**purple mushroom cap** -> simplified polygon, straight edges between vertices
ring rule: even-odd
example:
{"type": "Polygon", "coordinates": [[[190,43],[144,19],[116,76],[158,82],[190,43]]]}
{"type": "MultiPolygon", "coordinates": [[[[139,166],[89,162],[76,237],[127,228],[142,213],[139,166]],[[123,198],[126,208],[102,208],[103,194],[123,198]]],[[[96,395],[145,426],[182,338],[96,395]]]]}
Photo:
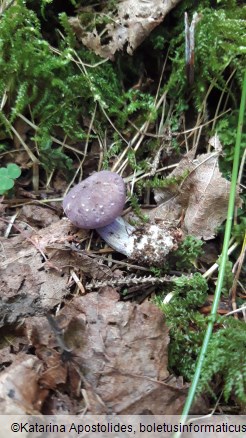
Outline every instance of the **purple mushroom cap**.
{"type": "Polygon", "coordinates": [[[93,229],[106,226],[113,222],[122,213],[126,198],[125,184],[121,176],[116,173],[104,170],[96,173],[81,182],[71,189],[64,198],[63,203],[63,208],[66,215],[75,226],[86,229],[93,229]]]}

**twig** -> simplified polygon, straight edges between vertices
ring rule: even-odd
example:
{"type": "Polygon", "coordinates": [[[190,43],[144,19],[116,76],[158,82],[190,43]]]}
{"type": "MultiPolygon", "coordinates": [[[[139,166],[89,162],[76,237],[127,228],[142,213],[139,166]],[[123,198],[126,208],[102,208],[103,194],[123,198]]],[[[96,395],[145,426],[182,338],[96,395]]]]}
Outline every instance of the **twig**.
{"type": "Polygon", "coordinates": [[[173,281],[176,277],[165,276],[163,277],[156,277],[151,275],[147,276],[139,277],[133,274],[126,277],[116,278],[106,280],[98,281],[94,281],[90,283],[85,285],[86,289],[88,290],[97,289],[103,287],[110,286],[114,287],[127,286],[141,284],[145,284],[149,283],[152,284],[156,284],[160,283],[160,284],[173,281]]]}
{"type": "MultiPolygon", "coordinates": [[[[236,310],[237,308],[236,301],[236,297],[237,285],[238,281],[242,268],[243,262],[245,257],[246,247],[246,232],[245,234],[243,244],[239,257],[236,263],[237,267],[236,270],[236,274],[235,274],[231,290],[231,294],[232,306],[233,310],[236,310]]],[[[238,316],[236,315],[235,315],[236,317],[238,316]]]]}

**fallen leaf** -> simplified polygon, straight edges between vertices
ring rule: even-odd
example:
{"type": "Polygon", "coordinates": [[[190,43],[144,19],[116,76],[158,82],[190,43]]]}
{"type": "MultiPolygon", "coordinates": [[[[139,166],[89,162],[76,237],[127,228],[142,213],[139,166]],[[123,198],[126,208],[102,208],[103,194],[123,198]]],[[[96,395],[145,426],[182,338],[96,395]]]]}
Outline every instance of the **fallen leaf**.
{"type": "Polygon", "coordinates": [[[38,381],[42,388],[53,389],[65,384],[67,380],[67,374],[68,372],[66,363],[62,362],[61,354],[53,348],[49,348],[45,346],[38,346],[36,350],[36,354],[38,358],[42,361],[43,366],[43,370],[39,377],[38,381]]]}
{"type": "MultiPolygon", "coordinates": [[[[194,160],[191,153],[188,154],[182,159],[177,167],[170,175],[170,177],[176,177],[188,172],[188,174],[180,184],[173,185],[170,189],[159,189],[155,191],[155,199],[160,205],[150,213],[149,217],[167,222],[174,221],[181,217],[182,212],[184,212],[183,227],[184,233],[208,240],[215,237],[217,229],[222,223],[226,219],[227,213],[230,189],[231,183],[223,177],[219,169],[218,160],[219,156],[216,152],[201,155],[194,160]]],[[[236,205],[240,205],[240,199],[237,195],[236,205]]]]}
{"type": "Polygon", "coordinates": [[[175,387],[175,384],[168,384],[159,381],[155,383],[152,381],[148,386],[146,393],[142,395],[140,399],[132,400],[134,401],[129,400],[123,407],[120,412],[121,415],[136,415],[140,414],[146,415],[146,411],[149,415],[176,415],[181,414],[187,394],[188,385],[185,385],[181,388],[175,387]]]}
{"type": "Polygon", "coordinates": [[[100,34],[103,34],[103,41],[95,27],[92,32],[88,32],[83,27],[78,17],[70,17],[69,22],[77,36],[83,43],[87,47],[92,50],[101,57],[113,59],[116,52],[126,47],[127,52],[131,55],[136,48],[141,44],[154,28],[160,24],[171,9],[175,7],[181,0],[150,0],[146,1],[138,0],[123,0],[116,4],[116,12],[112,14],[110,23],[106,24],[103,33],[100,29],[100,34]],[[102,42],[106,39],[107,43],[102,42]]]}
{"type": "MultiPolygon", "coordinates": [[[[58,319],[65,316],[69,319],[68,315],[74,315],[70,321],[68,326],[73,322],[74,337],[80,340],[81,346],[73,349],[74,357],[83,370],[83,376],[93,392],[99,396],[108,413],[113,412],[118,413],[139,413],[142,408],[142,401],[147,407],[148,399],[152,404],[151,409],[156,413],[179,413],[187,392],[187,386],[178,389],[174,383],[164,383],[169,376],[167,368],[169,337],[163,314],[155,305],[148,302],[138,305],[134,303],[119,301],[119,296],[111,287],[106,287],[99,293],[93,292],[85,296],[74,298],[70,304],[58,314],[58,319]],[[76,330],[76,318],[83,319],[82,330],[76,330]]],[[[97,409],[95,403],[92,402],[88,413],[98,414],[92,409],[97,409]]],[[[64,328],[66,341],[70,346],[76,342],[67,336],[64,328]]]]}
{"type": "Polygon", "coordinates": [[[80,242],[89,238],[90,230],[78,229],[66,218],[63,219],[32,235],[32,239],[35,240],[40,249],[47,254],[50,262],[59,269],[62,269],[66,266],[73,267],[73,269],[79,269],[86,275],[91,278],[100,280],[114,277],[115,275],[110,268],[105,265],[98,259],[84,250],[80,250],[73,246],[69,246],[68,242],[80,242]]]}
{"type": "Polygon", "coordinates": [[[46,415],[72,415],[77,413],[82,410],[81,409],[81,400],[80,402],[80,406],[78,406],[78,400],[76,403],[76,400],[72,399],[68,394],[57,391],[54,392],[52,391],[46,401],[43,410],[43,414],[46,415]]]}
{"type": "Polygon", "coordinates": [[[42,365],[38,358],[21,353],[19,353],[12,365],[5,369],[5,371],[0,374],[0,409],[1,415],[34,414],[40,412],[43,403],[47,395],[47,390],[41,389],[38,383],[39,372],[42,365]]]}
{"type": "Polygon", "coordinates": [[[7,324],[13,324],[22,320],[29,315],[43,314],[61,302],[64,297],[69,291],[67,287],[68,278],[68,274],[62,276],[62,272],[55,270],[49,271],[45,270],[44,262],[40,253],[34,245],[22,235],[18,235],[9,239],[4,238],[0,238],[1,245],[0,272],[0,326],[7,324]]]}
{"type": "Polygon", "coordinates": [[[19,219],[23,220],[30,225],[35,226],[37,226],[41,228],[46,227],[59,220],[59,216],[52,210],[49,208],[36,205],[27,205],[29,204],[22,206],[21,212],[19,216],[19,219]]]}
{"type": "MultiPolygon", "coordinates": [[[[64,298],[70,291],[69,280],[71,267],[89,277],[98,280],[111,278],[115,275],[109,267],[102,264],[100,260],[89,255],[84,251],[78,251],[68,245],[69,240],[76,240],[76,230],[68,220],[61,220],[31,235],[27,235],[24,233],[8,239],[1,236],[0,241],[1,246],[0,259],[0,327],[6,324],[13,324],[28,316],[35,316],[44,314],[55,306],[61,303],[64,298]]],[[[88,231],[78,230],[77,236],[88,236],[88,231]]]]}
{"type": "Polygon", "coordinates": [[[223,177],[219,169],[218,160],[218,154],[205,154],[198,157],[193,164],[193,168],[190,172],[189,176],[181,185],[181,198],[185,194],[189,193],[187,209],[185,214],[184,223],[187,233],[206,240],[214,238],[218,227],[225,220],[227,213],[230,189],[230,182],[223,177]]]}

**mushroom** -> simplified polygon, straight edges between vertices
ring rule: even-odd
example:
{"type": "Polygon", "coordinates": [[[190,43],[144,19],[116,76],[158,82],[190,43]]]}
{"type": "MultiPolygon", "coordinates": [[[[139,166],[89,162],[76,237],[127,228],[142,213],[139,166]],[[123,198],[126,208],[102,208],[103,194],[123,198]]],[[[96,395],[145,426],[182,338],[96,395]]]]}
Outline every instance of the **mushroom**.
{"type": "Polygon", "coordinates": [[[123,211],[126,199],[126,191],[124,181],[121,176],[116,173],[104,170],[96,173],[81,182],[72,188],[64,198],[63,203],[64,212],[73,224],[79,228],[90,229],[96,229],[97,233],[114,249],[132,259],[147,264],[162,264],[167,254],[172,250],[176,249],[178,240],[180,240],[180,233],[161,224],[149,224],[139,227],[134,227],[120,217],[123,211]]]}

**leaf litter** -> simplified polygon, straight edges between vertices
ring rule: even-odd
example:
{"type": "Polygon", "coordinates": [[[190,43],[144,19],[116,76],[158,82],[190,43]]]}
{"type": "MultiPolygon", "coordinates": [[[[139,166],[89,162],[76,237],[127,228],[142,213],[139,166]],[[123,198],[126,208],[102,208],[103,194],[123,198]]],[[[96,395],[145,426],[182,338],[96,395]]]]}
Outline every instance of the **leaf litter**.
{"type": "Polygon", "coordinates": [[[96,27],[91,31],[87,31],[82,24],[79,17],[70,17],[69,22],[77,37],[88,48],[92,50],[98,55],[104,58],[108,58],[113,59],[117,51],[121,51],[126,48],[127,53],[131,55],[138,46],[145,40],[152,30],[160,24],[171,9],[175,7],[181,0],[150,0],[144,2],[140,0],[123,0],[116,5],[116,11],[112,16],[110,22],[105,25],[104,32],[98,33],[96,27]],[[103,39],[101,36],[103,33],[103,39]]]}
{"type": "MultiPolygon", "coordinates": [[[[219,169],[219,155],[217,152],[202,154],[194,159],[194,152],[190,151],[181,160],[176,168],[169,176],[170,178],[183,176],[183,181],[179,184],[174,184],[167,188],[154,190],[156,200],[158,207],[152,210],[149,215],[151,219],[165,222],[178,223],[183,213],[184,216],[181,227],[185,234],[192,235],[200,239],[209,240],[214,238],[218,228],[226,218],[230,191],[230,181],[223,177],[219,169]]],[[[236,205],[240,206],[241,201],[238,192],[236,205]]]]}
{"type": "Polygon", "coordinates": [[[46,317],[27,317],[24,324],[27,338],[27,346],[35,348],[35,357],[25,354],[18,354],[12,364],[0,375],[0,385],[4,387],[2,404],[8,407],[9,397],[7,389],[11,388],[12,400],[12,412],[19,405],[26,412],[36,413],[38,404],[41,411],[44,403],[49,405],[51,395],[54,403],[54,390],[58,399],[65,391],[74,402],[72,413],[76,413],[84,407],[90,414],[107,413],[130,414],[141,413],[143,408],[150,406],[153,413],[180,413],[187,391],[187,386],[174,379],[169,380],[167,347],[169,342],[168,329],[165,325],[162,312],[153,304],[146,302],[141,305],[119,301],[119,295],[111,288],[105,288],[101,293],[93,292],[86,296],[76,297],[56,315],[56,329],[52,330],[46,317]],[[24,390],[24,385],[14,382],[19,382],[20,372],[25,382],[30,372],[29,386],[24,390]],[[81,386],[84,390],[81,398],[81,386]],[[62,336],[62,344],[58,339],[62,336]]]}
{"type": "MultiPolygon", "coordinates": [[[[179,414],[182,410],[188,387],[181,379],[170,376],[167,368],[169,337],[169,331],[163,318],[163,313],[153,304],[147,301],[140,304],[121,301],[116,287],[102,286],[99,291],[80,296],[71,295],[71,269],[80,274],[83,282],[88,278],[103,285],[118,277],[120,270],[114,270],[102,263],[100,258],[91,257],[89,252],[77,248],[76,244],[88,240],[89,230],[76,230],[66,218],[60,220],[47,209],[47,219],[45,215],[46,208],[39,217],[35,209],[23,208],[22,215],[28,215],[29,221],[42,229],[36,231],[31,228],[9,238],[1,237],[1,262],[0,266],[1,280],[0,327],[4,330],[15,327],[17,339],[14,346],[5,342],[1,351],[0,361],[3,368],[0,378],[3,412],[18,413],[40,412],[53,413],[77,413],[83,409],[89,413],[138,414],[144,412],[156,414],[179,414]],[[28,379],[29,389],[18,382],[20,374],[24,383],[28,379]],[[56,315],[47,319],[56,306],[56,315]],[[18,338],[18,327],[23,331],[22,336],[18,338]]],[[[164,190],[155,190],[155,196],[159,205],[152,211],[152,219],[166,221],[175,221],[184,210],[183,230],[188,233],[210,240],[215,234],[216,229],[225,217],[230,184],[221,174],[218,168],[218,153],[200,155],[195,161],[191,151],[181,161],[171,176],[186,175],[180,184],[164,190]]]]}
{"type": "MultiPolygon", "coordinates": [[[[11,413],[35,413],[47,411],[51,413],[64,412],[73,414],[81,411],[81,406],[91,413],[137,413],[151,401],[153,412],[180,412],[187,392],[187,385],[181,385],[174,379],[171,383],[166,382],[170,377],[167,368],[169,334],[162,313],[155,305],[148,302],[141,304],[120,301],[118,292],[113,288],[103,287],[100,291],[81,296],[70,296],[70,269],[80,271],[83,278],[90,278],[98,281],[114,278],[118,273],[83,251],[78,251],[70,244],[88,238],[89,231],[76,230],[66,218],[36,231],[19,229],[21,233],[9,238],[1,237],[1,256],[0,273],[1,277],[0,326],[5,333],[2,354],[0,358],[3,371],[0,375],[1,399],[2,412],[11,413]],[[47,317],[55,307],[62,304],[63,308],[54,317],[55,325],[47,317]],[[16,330],[16,341],[9,344],[8,327],[11,331],[16,330]],[[163,395],[163,384],[166,390],[163,395]],[[173,401],[170,406],[170,396],[173,401]]],[[[48,220],[42,216],[45,225],[48,220]]]]}

